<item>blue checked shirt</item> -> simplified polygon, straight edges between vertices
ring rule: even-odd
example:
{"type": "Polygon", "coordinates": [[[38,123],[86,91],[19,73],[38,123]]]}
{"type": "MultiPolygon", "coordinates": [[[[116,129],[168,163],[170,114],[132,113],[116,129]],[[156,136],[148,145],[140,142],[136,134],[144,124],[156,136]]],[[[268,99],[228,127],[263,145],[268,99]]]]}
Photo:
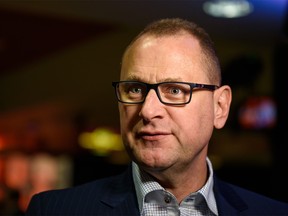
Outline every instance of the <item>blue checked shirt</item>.
{"type": "Polygon", "coordinates": [[[213,216],[218,215],[218,212],[214,195],[213,188],[213,172],[212,165],[209,159],[207,157],[207,162],[209,170],[209,177],[205,185],[198,191],[190,194],[179,204],[178,203],[176,197],[171,193],[163,188],[159,183],[155,181],[146,173],[139,169],[137,164],[133,162],[132,166],[133,174],[133,179],[135,187],[140,211],[142,216],[209,216],[213,216]]]}

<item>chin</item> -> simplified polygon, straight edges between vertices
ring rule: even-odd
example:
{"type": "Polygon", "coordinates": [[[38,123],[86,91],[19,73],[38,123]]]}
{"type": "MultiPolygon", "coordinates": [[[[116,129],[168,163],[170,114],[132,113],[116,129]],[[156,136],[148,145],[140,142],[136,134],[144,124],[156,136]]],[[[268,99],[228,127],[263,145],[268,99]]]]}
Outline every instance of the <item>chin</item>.
{"type": "Polygon", "coordinates": [[[161,171],[166,169],[170,166],[169,163],[165,163],[165,162],[153,159],[154,160],[141,160],[141,159],[137,162],[136,162],[139,166],[148,171],[161,171]]]}

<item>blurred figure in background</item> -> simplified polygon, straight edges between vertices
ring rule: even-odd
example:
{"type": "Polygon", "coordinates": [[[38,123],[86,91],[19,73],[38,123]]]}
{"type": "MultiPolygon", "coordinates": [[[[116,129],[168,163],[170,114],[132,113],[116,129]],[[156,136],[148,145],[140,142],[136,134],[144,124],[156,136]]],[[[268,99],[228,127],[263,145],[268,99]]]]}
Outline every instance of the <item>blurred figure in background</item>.
{"type": "Polygon", "coordinates": [[[30,189],[26,195],[26,197],[22,199],[21,207],[22,209],[26,209],[30,200],[32,196],[33,195],[40,192],[57,188],[58,178],[59,173],[58,170],[58,165],[56,159],[52,156],[48,154],[42,153],[34,156],[31,160],[30,170],[29,175],[29,179],[30,189]]]}
{"type": "Polygon", "coordinates": [[[20,152],[9,152],[5,157],[5,162],[0,160],[3,168],[0,173],[3,174],[4,179],[1,179],[0,190],[0,215],[10,216],[17,215],[23,215],[27,208],[29,202],[34,194],[44,191],[62,187],[68,186],[67,182],[71,179],[69,167],[65,166],[65,161],[68,165],[69,161],[68,158],[56,157],[47,153],[39,153],[31,155],[20,152]],[[66,182],[58,175],[64,174],[66,182]],[[62,170],[61,166],[64,166],[62,170]]]}
{"type": "Polygon", "coordinates": [[[3,166],[3,176],[4,176],[2,188],[3,198],[3,204],[1,207],[1,215],[20,215],[24,213],[27,207],[27,199],[26,201],[26,205],[23,205],[23,201],[25,200],[26,195],[28,192],[30,187],[29,180],[30,158],[26,154],[19,152],[11,152],[6,156],[6,160],[3,166]]]}

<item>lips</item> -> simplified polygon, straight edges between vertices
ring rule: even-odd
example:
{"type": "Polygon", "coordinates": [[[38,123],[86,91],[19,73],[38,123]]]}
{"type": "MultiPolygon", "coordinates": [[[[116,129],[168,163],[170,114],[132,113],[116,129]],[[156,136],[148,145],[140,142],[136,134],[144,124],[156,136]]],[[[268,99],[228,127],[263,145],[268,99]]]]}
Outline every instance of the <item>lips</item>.
{"type": "Polygon", "coordinates": [[[136,134],[136,136],[137,138],[149,141],[154,141],[162,139],[168,136],[169,134],[170,136],[170,133],[161,131],[142,131],[136,134]]]}

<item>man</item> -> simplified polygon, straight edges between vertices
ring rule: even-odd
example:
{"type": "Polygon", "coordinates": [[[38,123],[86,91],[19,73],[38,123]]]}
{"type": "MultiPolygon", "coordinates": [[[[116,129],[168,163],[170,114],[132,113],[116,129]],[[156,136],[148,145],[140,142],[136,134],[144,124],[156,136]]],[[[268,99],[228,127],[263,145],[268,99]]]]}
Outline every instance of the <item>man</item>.
{"type": "Polygon", "coordinates": [[[124,174],[114,177],[99,180],[72,188],[41,193],[32,198],[26,215],[200,215],[288,215],[288,205],[265,197],[218,180],[213,173],[211,162],[207,156],[208,144],[214,129],[219,129],[223,127],[228,117],[232,96],[230,87],[226,85],[221,85],[221,73],[218,59],[215,53],[212,41],[204,30],[192,22],[176,18],[159,20],[149,25],[135,38],[124,52],[121,68],[120,81],[113,83],[119,104],[121,131],[124,145],[133,162],[124,174]]]}

